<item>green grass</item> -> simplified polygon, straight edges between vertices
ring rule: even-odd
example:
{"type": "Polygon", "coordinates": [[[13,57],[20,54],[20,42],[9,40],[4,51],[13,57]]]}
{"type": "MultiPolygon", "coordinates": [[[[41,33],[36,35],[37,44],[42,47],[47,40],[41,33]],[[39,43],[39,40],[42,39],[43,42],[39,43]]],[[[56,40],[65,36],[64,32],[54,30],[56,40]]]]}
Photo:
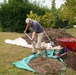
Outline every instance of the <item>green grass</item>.
{"type": "Polygon", "coordinates": [[[75,37],[76,37],[76,28],[71,28],[66,30],[67,32],[75,37]]]}
{"type": "Polygon", "coordinates": [[[0,32],[0,75],[35,75],[35,74],[26,70],[16,68],[12,63],[23,59],[25,57],[29,56],[31,51],[31,49],[25,48],[21,46],[12,45],[10,44],[6,44],[4,41],[7,39],[14,39],[24,36],[24,34],[16,33],[4,32],[0,32]]]}
{"type": "MultiPolygon", "coordinates": [[[[24,34],[18,33],[4,32],[0,32],[0,75],[38,75],[36,74],[35,74],[29,71],[22,69],[16,68],[12,63],[23,59],[24,58],[30,55],[31,49],[26,48],[21,46],[12,45],[10,44],[6,44],[4,41],[7,39],[14,39],[24,36],[24,34]]],[[[76,75],[76,71],[70,68],[67,68],[65,72],[65,75],[76,75]]],[[[70,32],[72,30],[66,30],[70,32]]],[[[68,57],[67,59],[63,60],[66,61],[67,61],[68,57]]],[[[71,56],[69,58],[72,58],[72,54],[71,56]]]]}

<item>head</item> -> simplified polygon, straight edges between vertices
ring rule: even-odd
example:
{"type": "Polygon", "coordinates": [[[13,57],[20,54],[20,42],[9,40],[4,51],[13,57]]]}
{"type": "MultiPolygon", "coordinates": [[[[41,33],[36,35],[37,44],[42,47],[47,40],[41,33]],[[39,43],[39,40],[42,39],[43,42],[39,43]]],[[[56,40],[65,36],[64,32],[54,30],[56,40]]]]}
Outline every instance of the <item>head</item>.
{"type": "Polygon", "coordinates": [[[26,18],[26,21],[27,25],[32,25],[32,20],[30,18],[26,18]]]}

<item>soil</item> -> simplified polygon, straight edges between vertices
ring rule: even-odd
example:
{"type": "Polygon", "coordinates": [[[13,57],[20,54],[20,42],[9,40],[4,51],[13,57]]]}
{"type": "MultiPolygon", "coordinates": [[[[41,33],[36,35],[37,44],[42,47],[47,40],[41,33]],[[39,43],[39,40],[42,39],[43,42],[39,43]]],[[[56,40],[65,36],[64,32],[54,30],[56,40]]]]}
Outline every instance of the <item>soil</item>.
{"type": "Polygon", "coordinates": [[[72,69],[76,71],[76,55],[74,56],[72,56],[72,58],[66,60],[65,62],[67,67],[72,69]]]}
{"type": "Polygon", "coordinates": [[[39,75],[59,75],[61,71],[61,70],[64,66],[63,62],[62,64],[58,59],[47,58],[49,57],[45,58],[43,57],[39,57],[37,58],[36,58],[30,61],[29,66],[35,70],[35,71],[39,73],[39,75]]]}
{"type": "MultiPolygon", "coordinates": [[[[29,64],[31,68],[32,68],[38,72],[39,73],[43,75],[43,74],[52,75],[59,75],[59,71],[60,71],[63,66],[64,68],[64,66],[59,60],[50,58],[44,58],[46,59],[38,58],[34,58],[36,59],[31,60],[29,64]]],[[[54,42],[55,46],[59,45],[57,40],[55,39],[60,38],[69,38],[74,37],[63,30],[49,28],[45,28],[45,31],[51,40],[54,42]]],[[[65,62],[66,66],[70,68],[70,67],[75,70],[76,70],[76,58],[74,57],[75,58],[71,58],[69,61],[69,59],[65,62]]],[[[22,38],[26,40],[30,45],[31,43],[30,39],[26,36],[22,36],[22,38]]],[[[47,38],[45,34],[43,37],[43,40],[42,41],[47,43],[50,42],[47,38]]],[[[31,36],[32,34],[33,33],[29,33],[27,34],[31,36]]]]}
{"type": "MultiPolygon", "coordinates": [[[[67,37],[68,38],[73,37],[73,36],[67,33],[63,30],[55,29],[49,28],[45,28],[45,32],[46,32],[50,39],[50,40],[54,42],[55,46],[58,45],[58,41],[55,39],[59,38],[63,38],[67,37]]],[[[46,36],[45,34],[44,34],[42,42],[50,43],[50,42],[46,36]]],[[[22,38],[26,40],[30,45],[31,43],[30,39],[26,36],[22,36],[22,38]]],[[[28,33],[28,34],[31,38],[32,33],[28,33]]]]}

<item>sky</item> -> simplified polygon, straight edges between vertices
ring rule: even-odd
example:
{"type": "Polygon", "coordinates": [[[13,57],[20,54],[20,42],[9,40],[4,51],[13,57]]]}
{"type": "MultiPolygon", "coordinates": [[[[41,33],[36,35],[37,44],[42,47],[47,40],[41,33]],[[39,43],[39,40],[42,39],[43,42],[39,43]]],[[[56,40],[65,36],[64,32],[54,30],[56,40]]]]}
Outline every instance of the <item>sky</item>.
{"type": "MultiPolygon", "coordinates": [[[[0,0],[0,2],[3,2],[5,0],[0,0]]],[[[7,0],[7,1],[8,1],[9,0],[7,0]]]]}
{"type": "MultiPolygon", "coordinates": [[[[49,8],[51,8],[51,4],[52,2],[51,1],[53,0],[46,0],[44,4],[43,1],[45,0],[36,0],[38,2],[40,1],[41,4],[48,7],[49,8]]],[[[58,8],[62,5],[60,4],[64,4],[65,1],[63,0],[56,0],[56,8],[58,8]]],[[[32,2],[35,1],[35,0],[28,0],[32,2]]],[[[3,2],[5,0],[0,0],[0,2],[3,2]]],[[[7,0],[7,1],[8,1],[9,0],[7,0]]]]}
{"type": "MultiPolygon", "coordinates": [[[[45,0],[36,0],[38,2],[42,4],[45,6],[48,6],[46,7],[51,8],[51,6],[52,0],[46,0],[44,4],[43,1],[45,0]],[[41,2],[39,2],[39,1],[40,1],[41,2]]],[[[56,5],[56,8],[59,8],[61,5],[62,4],[66,3],[65,2],[65,0],[55,0],[56,2],[55,1],[56,5]]],[[[35,0],[28,0],[31,1],[35,1],[35,0]]]]}

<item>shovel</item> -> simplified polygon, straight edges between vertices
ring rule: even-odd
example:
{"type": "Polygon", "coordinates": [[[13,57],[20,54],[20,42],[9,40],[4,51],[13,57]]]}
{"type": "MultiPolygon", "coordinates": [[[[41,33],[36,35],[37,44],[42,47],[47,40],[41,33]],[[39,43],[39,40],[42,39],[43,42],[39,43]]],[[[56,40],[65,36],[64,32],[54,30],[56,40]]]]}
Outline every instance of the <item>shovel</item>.
{"type": "Polygon", "coordinates": [[[34,42],[31,37],[26,33],[25,33],[30,40],[35,44],[35,40],[34,42]]]}
{"type": "MultiPolygon", "coordinates": [[[[54,42],[52,41],[51,40],[48,35],[45,31],[45,29],[44,31],[44,32],[49,41],[52,47],[53,45],[54,47],[54,42]]],[[[41,26],[43,28],[44,30],[44,28],[41,26]]]]}
{"type": "Polygon", "coordinates": [[[54,46],[54,42],[50,40],[50,39],[46,32],[44,30],[44,32],[46,36],[50,42],[51,46],[54,46]]]}
{"type": "MultiPolygon", "coordinates": [[[[28,38],[35,44],[35,41],[32,41],[32,38],[26,33],[25,33],[28,38]]],[[[47,56],[47,50],[45,50],[46,58],[47,56]]]]}

